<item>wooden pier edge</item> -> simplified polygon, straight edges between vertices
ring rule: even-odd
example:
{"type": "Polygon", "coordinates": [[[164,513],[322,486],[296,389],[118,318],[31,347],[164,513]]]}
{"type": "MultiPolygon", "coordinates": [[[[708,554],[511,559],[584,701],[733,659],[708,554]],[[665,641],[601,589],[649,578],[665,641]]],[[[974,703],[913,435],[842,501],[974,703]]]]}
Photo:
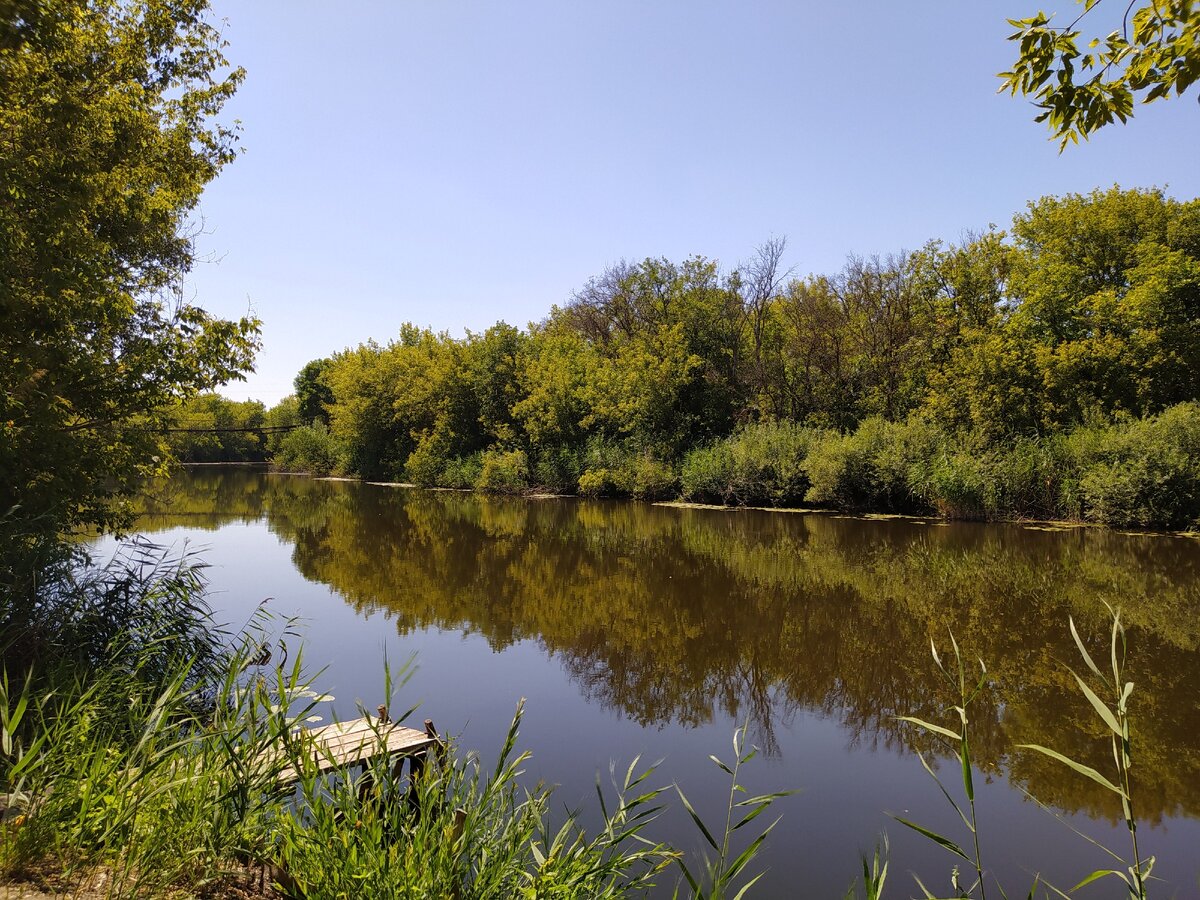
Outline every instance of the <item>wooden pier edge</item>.
{"type": "MultiPolygon", "coordinates": [[[[379,705],[376,716],[366,715],[360,718],[305,730],[304,736],[313,742],[317,772],[322,774],[359,765],[367,766],[377,757],[394,758],[397,776],[406,758],[410,763],[410,782],[423,770],[427,753],[432,751],[442,758],[448,748],[429,718],[424,723],[424,731],[391,722],[386,705],[379,705]]],[[[301,775],[294,766],[288,766],[279,771],[278,780],[281,785],[293,784],[301,775]]]]}

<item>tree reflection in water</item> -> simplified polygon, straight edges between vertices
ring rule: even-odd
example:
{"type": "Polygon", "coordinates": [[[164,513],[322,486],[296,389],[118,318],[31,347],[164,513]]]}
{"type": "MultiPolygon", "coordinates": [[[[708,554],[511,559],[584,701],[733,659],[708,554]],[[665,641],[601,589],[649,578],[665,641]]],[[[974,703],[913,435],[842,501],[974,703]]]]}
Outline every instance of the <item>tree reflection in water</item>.
{"type": "Polygon", "coordinates": [[[1070,613],[1087,636],[1103,641],[1108,630],[1104,601],[1120,607],[1129,627],[1138,747],[1138,800],[1146,820],[1200,812],[1200,548],[1189,538],[1079,529],[673,508],[628,502],[513,499],[443,491],[417,491],[252,472],[202,470],[155,487],[144,500],[143,530],[178,526],[215,529],[228,522],[260,520],[293,546],[293,561],[304,577],[330,585],[360,612],[383,611],[400,633],[432,627],[482,635],[496,649],[530,638],[557,656],[587,697],[644,725],[705,723],[718,711],[752,721],[752,738],[768,751],[775,746],[774,727],[800,710],[818,710],[843,721],[858,742],[928,750],[921,736],[893,719],[902,713],[935,720],[948,702],[928,656],[931,637],[943,643],[952,629],[967,656],[986,659],[994,684],[975,712],[975,753],[983,770],[999,771],[1057,809],[1113,819],[1112,807],[1102,790],[1043,757],[1011,750],[1015,742],[1046,744],[1097,767],[1105,765],[1107,748],[1064,665],[1075,657],[1066,624],[1070,613]]]}

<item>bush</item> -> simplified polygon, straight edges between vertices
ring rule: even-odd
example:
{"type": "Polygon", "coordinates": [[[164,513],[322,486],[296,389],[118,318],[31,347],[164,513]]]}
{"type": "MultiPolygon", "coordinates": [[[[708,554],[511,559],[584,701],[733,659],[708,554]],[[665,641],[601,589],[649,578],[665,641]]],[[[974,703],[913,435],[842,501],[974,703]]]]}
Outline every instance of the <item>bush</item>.
{"type": "Polygon", "coordinates": [[[165,896],[185,885],[199,886],[220,876],[233,859],[258,860],[268,847],[262,829],[278,808],[277,774],[286,762],[278,750],[303,718],[302,705],[268,701],[266,690],[252,689],[267,641],[260,630],[236,641],[212,623],[200,564],[193,555],[175,556],[140,539],[122,545],[111,561],[101,566],[77,554],[66,554],[59,565],[45,571],[34,596],[0,628],[0,795],[24,817],[20,827],[0,834],[0,883],[14,872],[34,868],[63,879],[62,887],[74,891],[90,866],[106,866],[111,896],[165,896]]]}
{"type": "Polygon", "coordinates": [[[143,538],[125,541],[108,561],[99,565],[78,548],[63,543],[52,561],[44,561],[36,578],[22,579],[22,585],[5,585],[0,611],[0,661],[13,678],[34,669],[40,678],[89,676],[102,672],[134,672],[139,679],[158,685],[184,663],[194,670],[192,681],[223,660],[223,635],[209,624],[211,612],[204,598],[204,566],[193,553],[175,555],[143,538]]]}
{"type": "Polygon", "coordinates": [[[88,881],[89,869],[102,867],[111,880],[106,897],[176,896],[205,885],[222,896],[219,879],[236,865],[267,863],[271,850],[270,828],[283,812],[277,778],[289,760],[283,751],[313,706],[303,698],[298,676],[276,671],[286,704],[253,681],[259,642],[246,642],[200,683],[188,683],[189,661],[180,659],[155,682],[142,676],[148,649],[120,640],[128,669],[110,669],[79,679],[58,678],[52,686],[26,684],[20,696],[11,691],[7,663],[0,684],[0,703],[10,726],[14,709],[23,712],[13,731],[4,728],[6,743],[17,748],[7,759],[0,789],[19,802],[25,820],[0,843],[0,879],[32,867],[52,876],[71,893],[88,881]]]}
{"type": "Polygon", "coordinates": [[[1059,443],[1055,440],[1025,439],[1016,441],[1012,446],[992,449],[985,457],[989,472],[990,487],[987,498],[989,515],[994,518],[999,516],[1037,519],[1059,518],[1064,516],[1061,500],[1061,483],[1068,465],[1061,453],[1059,443]]]}
{"type": "Polygon", "coordinates": [[[479,490],[501,492],[518,492],[527,488],[529,483],[529,468],[527,456],[523,450],[490,450],[483,453],[480,473],[473,487],[479,490]]]}
{"type": "Polygon", "coordinates": [[[532,474],[532,481],[535,486],[554,491],[567,493],[575,491],[578,487],[580,478],[584,471],[581,451],[570,447],[552,447],[542,449],[536,453],[532,474]]]}
{"type": "Polygon", "coordinates": [[[630,494],[636,499],[647,500],[659,500],[673,498],[679,494],[679,478],[674,468],[664,462],[649,455],[642,455],[631,459],[627,479],[630,494]]]}
{"type": "Polygon", "coordinates": [[[775,505],[796,504],[803,500],[810,484],[804,465],[809,449],[821,433],[792,421],[753,423],[721,442],[691,452],[684,459],[681,476],[683,496],[689,499],[740,505],[752,504],[775,505]]]}
{"type": "Polygon", "coordinates": [[[686,454],[681,465],[681,496],[688,500],[716,503],[738,502],[729,487],[733,481],[733,457],[727,440],[695,449],[686,454]]]}
{"type": "Polygon", "coordinates": [[[1077,477],[1063,486],[1062,503],[1079,517],[1102,524],[1125,527],[1191,528],[1200,523],[1200,404],[1192,402],[1176,405],[1157,415],[1138,420],[1124,420],[1111,424],[1080,427],[1063,441],[1065,452],[1077,477]]]}
{"type": "Polygon", "coordinates": [[[275,468],[282,471],[303,472],[323,476],[345,470],[342,449],[337,441],[329,432],[324,423],[319,420],[289,432],[280,439],[273,463],[275,468]]]}
{"type": "Polygon", "coordinates": [[[878,417],[871,417],[863,421],[854,432],[841,435],[826,432],[814,440],[804,464],[811,486],[805,496],[806,501],[826,504],[843,509],[867,509],[900,512],[926,512],[931,504],[919,489],[937,458],[944,452],[946,436],[935,426],[915,419],[905,423],[889,423],[878,417]]]}
{"type": "Polygon", "coordinates": [[[579,493],[585,496],[628,497],[648,500],[665,499],[677,496],[679,489],[679,476],[674,467],[650,450],[633,444],[614,443],[594,436],[587,444],[579,464],[584,468],[576,483],[579,493]]]}
{"type": "Polygon", "coordinates": [[[989,514],[987,498],[988,492],[987,476],[978,454],[960,451],[947,452],[927,460],[913,472],[918,475],[914,488],[939,515],[954,519],[970,519],[987,518],[989,514]]]}
{"type": "Polygon", "coordinates": [[[578,490],[581,495],[589,497],[609,497],[629,495],[632,491],[632,484],[627,477],[628,473],[618,470],[603,468],[585,470],[579,479],[578,490]]]}
{"type": "Polygon", "coordinates": [[[1034,439],[1019,439],[1010,444],[987,447],[976,435],[964,434],[945,444],[923,464],[909,469],[912,488],[930,507],[948,518],[971,519],[1024,518],[1045,519],[1061,517],[1063,513],[1060,497],[1064,462],[1057,442],[1034,439]]]}
{"type": "Polygon", "coordinates": [[[447,464],[451,458],[451,441],[439,432],[425,432],[418,440],[415,448],[406,459],[404,466],[404,474],[407,480],[424,487],[439,485],[447,464]]]}
{"type": "Polygon", "coordinates": [[[474,453],[469,455],[455,458],[447,462],[437,480],[439,485],[443,487],[462,489],[473,489],[480,478],[483,468],[483,453],[474,453]]]}

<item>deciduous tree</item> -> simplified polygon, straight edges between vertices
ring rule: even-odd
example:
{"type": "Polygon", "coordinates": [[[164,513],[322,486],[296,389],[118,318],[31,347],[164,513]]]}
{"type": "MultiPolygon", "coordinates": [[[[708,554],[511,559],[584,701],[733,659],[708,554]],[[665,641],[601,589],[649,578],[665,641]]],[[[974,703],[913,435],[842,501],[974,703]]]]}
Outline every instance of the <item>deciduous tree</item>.
{"type": "Polygon", "coordinates": [[[122,500],[140,477],[158,470],[166,459],[160,427],[176,402],[237,377],[250,368],[258,334],[256,320],[222,321],[185,298],[182,279],[195,261],[191,216],[204,188],[235,155],[236,133],[217,118],[242,79],[242,70],[227,67],[220,33],[208,22],[207,0],[64,0],[58,3],[0,2],[0,512],[6,536],[46,533],[87,523],[110,527],[126,520],[122,500]]]}
{"type": "Polygon", "coordinates": [[[1052,17],[1040,11],[1032,17],[1008,20],[1017,29],[1008,39],[1018,43],[1020,51],[1012,70],[999,74],[1003,81],[1000,90],[1031,97],[1041,111],[1035,121],[1046,122],[1062,148],[1116,121],[1124,122],[1133,116],[1135,98],[1145,103],[1183,94],[1200,76],[1200,7],[1195,0],[1151,0],[1140,5],[1132,0],[1119,20],[1109,19],[1107,33],[1094,29],[1090,38],[1085,38],[1081,25],[1101,4],[1101,0],[1079,0],[1083,9],[1067,26],[1053,26],[1052,17]]]}

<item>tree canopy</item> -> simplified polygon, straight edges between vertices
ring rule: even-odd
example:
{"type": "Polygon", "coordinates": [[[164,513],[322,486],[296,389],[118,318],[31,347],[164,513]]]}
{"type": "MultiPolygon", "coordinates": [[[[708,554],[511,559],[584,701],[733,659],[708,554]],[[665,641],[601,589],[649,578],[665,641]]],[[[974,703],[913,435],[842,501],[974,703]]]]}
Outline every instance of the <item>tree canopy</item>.
{"type": "Polygon", "coordinates": [[[1021,48],[1012,70],[999,74],[1004,81],[1000,90],[1031,97],[1041,110],[1035,121],[1046,122],[1062,148],[1116,121],[1125,122],[1134,115],[1134,99],[1147,103],[1184,93],[1200,76],[1200,11],[1195,0],[1152,0],[1139,6],[1135,0],[1125,6],[1122,18],[1106,22],[1110,30],[1094,29],[1088,38],[1080,26],[1100,6],[1103,0],[1078,0],[1084,8],[1069,24],[1061,27],[1052,24],[1053,16],[1042,12],[1028,18],[1008,20],[1018,30],[1008,37],[1021,48]]]}
{"type": "Polygon", "coordinates": [[[0,3],[0,366],[0,516],[6,535],[47,533],[84,524],[120,525],[124,520],[123,500],[138,477],[158,469],[166,458],[161,430],[173,405],[249,370],[258,339],[258,321],[218,319],[183,296],[183,278],[196,260],[191,216],[204,188],[235,155],[237,134],[217,118],[244,75],[227,65],[220,34],[208,21],[207,0],[69,0],[53,3],[0,3]]]}
{"type": "Polygon", "coordinates": [[[606,270],[524,332],[504,323],[460,339],[407,325],[389,344],[367,343],[305,366],[296,389],[323,398],[302,426],[279,438],[275,461],[284,468],[504,491],[525,489],[776,504],[817,503],[847,508],[976,516],[1080,517],[1122,525],[1181,527],[1200,521],[1200,497],[1191,487],[1200,465],[1200,201],[1179,202],[1156,190],[1113,189],[1035,200],[1010,227],[883,257],[852,257],[838,272],[794,278],[778,274],[779,242],[767,242],[753,260],[727,271],[703,257],[622,262],[606,270]]]}

